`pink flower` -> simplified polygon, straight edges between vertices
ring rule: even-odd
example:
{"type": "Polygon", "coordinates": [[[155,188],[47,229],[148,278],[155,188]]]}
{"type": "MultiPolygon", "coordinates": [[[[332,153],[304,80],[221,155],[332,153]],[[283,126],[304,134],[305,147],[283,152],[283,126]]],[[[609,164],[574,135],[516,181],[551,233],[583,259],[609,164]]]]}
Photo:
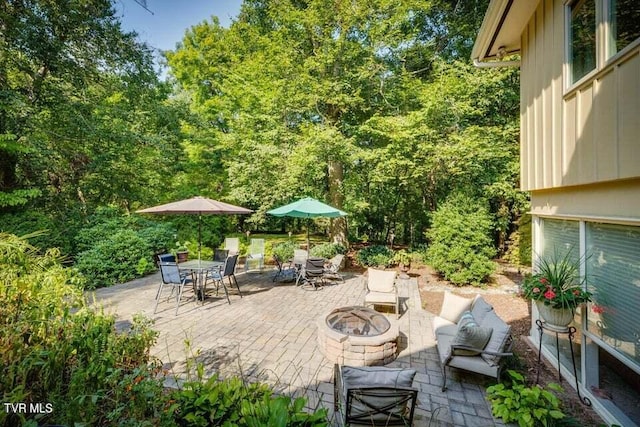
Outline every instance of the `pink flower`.
{"type": "Polygon", "coordinates": [[[550,300],[556,297],[556,293],[552,291],[554,290],[549,289],[544,293],[544,297],[549,300],[550,300]]]}
{"type": "Polygon", "coordinates": [[[543,284],[547,284],[548,282],[549,281],[545,278],[543,277],[539,279],[539,282],[543,284]]]}
{"type": "Polygon", "coordinates": [[[536,287],[532,289],[532,292],[537,294],[538,293],[540,292],[540,288],[536,287]]]}
{"type": "Polygon", "coordinates": [[[581,290],[575,289],[573,292],[573,293],[575,296],[579,296],[581,292],[579,291],[581,290]]]}
{"type": "Polygon", "coordinates": [[[592,307],[592,311],[597,314],[601,314],[602,313],[605,311],[604,307],[596,305],[593,305],[592,307]]]}

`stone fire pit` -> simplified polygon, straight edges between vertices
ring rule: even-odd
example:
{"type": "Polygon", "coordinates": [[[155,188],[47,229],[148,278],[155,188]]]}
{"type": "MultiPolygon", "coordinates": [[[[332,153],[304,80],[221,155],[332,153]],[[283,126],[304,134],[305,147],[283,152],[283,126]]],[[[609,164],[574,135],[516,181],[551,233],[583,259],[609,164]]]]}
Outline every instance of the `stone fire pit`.
{"type": "Polygon", "coordinates": [[[353,366],[370,366],[387,364],[395,360],[397,353],[397,340],[399,333],[397,322],[367,307],[352,306],[334,309],[318,319],[318,345],[320,350],[326,358],[335,363],[353,366]]]}

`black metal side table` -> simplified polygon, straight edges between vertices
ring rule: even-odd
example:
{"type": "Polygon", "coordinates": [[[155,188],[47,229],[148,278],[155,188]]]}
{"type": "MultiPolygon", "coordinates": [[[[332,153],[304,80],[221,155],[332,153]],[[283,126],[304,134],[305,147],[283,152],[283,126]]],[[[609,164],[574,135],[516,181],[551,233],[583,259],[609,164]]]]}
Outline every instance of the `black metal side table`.
{"type": "Polygon", "coordinates": [[[537,368],[536,384],[538,384],[541,365],[541,357],[542,339],[544,331],[545,330],[555,333],[556,341],[556,356],[558,363],[558,375],[560,385],[562,381],[560,361],[559,334],[568,334],[574,378],[575,378],[575,387],[580,401],[585,405],[590,407],[592,404],[589,398],[585,396],[581,396],[579,388],[577,373],[573,347],[573,342],[574,336],[577,330],[574,326],[570,326],[563,329],[552,328],[546,325],[546,323],[537,318],[536,323],[539,333],[538,365],[537,368]]]}

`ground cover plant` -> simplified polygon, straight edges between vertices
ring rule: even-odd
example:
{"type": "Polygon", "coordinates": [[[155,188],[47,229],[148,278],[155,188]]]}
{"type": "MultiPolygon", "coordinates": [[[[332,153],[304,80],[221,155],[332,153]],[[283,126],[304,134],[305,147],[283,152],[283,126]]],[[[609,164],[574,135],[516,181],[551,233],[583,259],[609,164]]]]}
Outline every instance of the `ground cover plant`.
{"type": "Polygon", "coordinates": [[[149,350],[158,337],[148,320],[135,315],[130,330],[122,332],[116,332],[114,316],[105,314],[99,309],[87,306],[82,291],[84,278],[77,271],[62,264],[59,251],[52,250],[41,253],[24,239],[0,232],[0,349],[0,392],[3,402],[14,404],[42,404],[42,413],[14,413],[6,410],[0,411],[0,426],[53,424],[102,426],[121,425],[141,426],[146,425],[206,425],[232,423],[241,426],[272,425],[315,426],[326,425],[326,410],[304,413],[305,400],[276,396],[266,385],[245,383],[240,379],[198,378],[173,391],[164,388],[164,379],[167,374],[159,361],[150,357],[149,350]]]}

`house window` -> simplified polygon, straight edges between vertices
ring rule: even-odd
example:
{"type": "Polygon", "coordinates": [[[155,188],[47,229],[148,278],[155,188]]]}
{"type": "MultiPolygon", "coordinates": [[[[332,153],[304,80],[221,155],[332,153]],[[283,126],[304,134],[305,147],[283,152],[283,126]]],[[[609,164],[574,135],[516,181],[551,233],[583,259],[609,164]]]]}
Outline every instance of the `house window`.
{"type": "Polygon", "coordinates": [[[609,36],[608,57],[612,56],[640,37],[640,2],[637,0],[610,0],[608,11],[609,31],[609,36]]]}
{"type": "Polygon", "coordinates": [[[575,83],[591,71],[595,69],[596,65],[596,4],[595,0],[581,0],[573,3],[570,7],[570,26],[569,55],[571,74],[571,84],[575,83]]]}
{"type": "Polygon", "coordinates": [[[619,354],[640,368],[640,317],[638,311],[640,304],[640,228],[608,224],[586,223],[586,237],[588,258],[586,264],[587,279],[591,291],[594,295],[591,309],[587,311],[587,329],[609,346],[609,350],[619,354]]]}

